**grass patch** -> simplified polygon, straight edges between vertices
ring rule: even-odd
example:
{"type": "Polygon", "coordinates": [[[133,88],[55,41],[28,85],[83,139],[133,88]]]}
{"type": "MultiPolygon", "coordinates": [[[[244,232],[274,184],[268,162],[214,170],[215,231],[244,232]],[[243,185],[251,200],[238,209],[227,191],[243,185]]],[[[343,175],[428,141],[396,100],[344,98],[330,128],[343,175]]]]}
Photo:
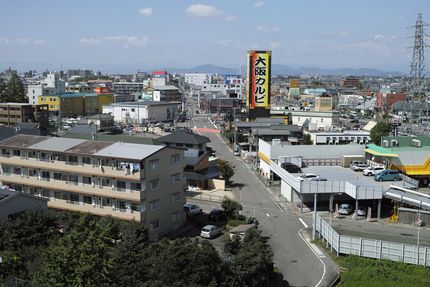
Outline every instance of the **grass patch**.
{"type": "Polygon", "coordinates": [[[350,255],[351,256],[340,257],[340,265],[342,269],[340,282],[339,286],[357,287],[361,286],[384,287],[390,286],[403,287],[413,287],[430,286],[430,268],[386,260],[380,260],[350,255]]]}
{"type": "Polygon", "coordinates": [[[228,221],[228,226],[235,227],[246,223],[246,221],[241,219],[231,219],[229,220],[228,221]]]}
{"type": "Polygon", "coordinates": [[[325,252],[341,267],[340,282],[337,286],[344,287],[359,287],[363,286],[368,287],[386,287],[390,286],[403,287],[415,287],[430,286],[430,268],[426,267],[409,264],[387,260],[381,260],[351,255],[341,256],[337,257],[335,253],[330,252],[330,248],[326,248],[326,242],[320,239],[311,241],[327,251],[325,252]]]}

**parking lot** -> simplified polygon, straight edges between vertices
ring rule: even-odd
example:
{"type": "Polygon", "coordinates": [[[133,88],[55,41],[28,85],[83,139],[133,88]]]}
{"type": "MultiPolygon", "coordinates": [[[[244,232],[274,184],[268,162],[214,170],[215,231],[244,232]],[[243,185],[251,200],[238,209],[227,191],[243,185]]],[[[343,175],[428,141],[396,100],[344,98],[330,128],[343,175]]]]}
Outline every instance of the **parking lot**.
{"type": "MultiPolygon", "coordinates": [[[[411,225],[404,224],[390,223],[385,219],[378,221],[374,221],[368,222],[365,217],[358,217],[357,220],[353,219],[352,215],[342,216],[339,218],[331,218],[331,226],[340,234],[358,237],[369,238],[373,239],[405,243],[406,244],[417,244],[418,228],[411,225]]],[[[426,227],[420,227],[420,244],[430,246],[430,228],[426,227]]],[[[330,222],[328,213],[319,213],[323,218],[330,222]]]]}
{"type": "Polygon", "coordinates": [[[364,176],[362,171],[353,171],[352,169],[339,166],[311,166],[302,169],[303,173],[310,173],[319,175],[320,177],[325,178],[329,181],[347,181],[355,185],[360,186],[376,186],[383,187],[388,189],[391,184],[402,185],[402,182],[388,181],[380,182],[374,180],[373,176],[364,176]]]}
{"type": "MultiPolygon", "coordinates": [[[[203,209],[203,213],[197,215],[191,216],[187,219],[187,222],[184,227],[180,229],[180,232],[176,232],[172,233],[170,237],[173,238],[188,237],[193,239],[202,240],[209,240],[211,243],[220,254],[223,250],[223,238],[226,233],[225,226],[226,222],[213,222],[208,220],[208,215],[211,210],[215,208],[221,208],[219,203],[206,202],[198,201],[191,201],[191,203],[196,204],[203,209]],[[201,230],[204,226],[209,225],[215,225],[222,228],[222,234],[212,239],[204,239],[200,237],[201,230]]],[[[187,203],[190,203],[188,200],[187,203]]]]}

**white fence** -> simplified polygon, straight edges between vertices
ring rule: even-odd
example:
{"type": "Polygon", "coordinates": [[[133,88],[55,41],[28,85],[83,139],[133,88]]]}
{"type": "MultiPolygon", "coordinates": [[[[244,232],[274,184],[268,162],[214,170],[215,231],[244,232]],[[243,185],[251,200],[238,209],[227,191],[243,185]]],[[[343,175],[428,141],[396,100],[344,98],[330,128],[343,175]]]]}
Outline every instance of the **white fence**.
{"type": "Polygon", "coordinates": [[[317,193],[345,193],[355,199],[380,199],[383,197],[384,189],[383,187],[375,186],[357,186],[347,181],[302,181],[301,186],[300,193],[308,193],[312,194],[317,193]]]}
{"type": "Polygon", "coordinates": [[[430,247],[426,246],[420,246],[387,241],[363,238],[338,234],[330,225],[317,214],[316,225],[316,230],[326,241],[329,246],[339,254],[348,254],[378,259],[384,259],[419,265],[430,266],[430,247]]]}

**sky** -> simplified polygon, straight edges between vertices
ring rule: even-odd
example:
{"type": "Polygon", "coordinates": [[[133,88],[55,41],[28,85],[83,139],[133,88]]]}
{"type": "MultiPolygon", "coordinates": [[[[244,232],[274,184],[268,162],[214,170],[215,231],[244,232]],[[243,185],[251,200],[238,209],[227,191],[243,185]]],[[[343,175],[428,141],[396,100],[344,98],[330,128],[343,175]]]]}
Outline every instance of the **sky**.
{"type": "MultiPolygon", "coordinates": [[[[386,71],[408,72],[412,53],[411,47],[414,30],[406,28],[415,24],[418,13],[423,13],[423,20],[430,23],[430,0],[362,0],[358,1],[334,0],[220,0],[216,1],[158,0],[38,0],[1,0],[0,19],[0,71],[10,66],[21,71],[30,69],[43,70],[47,69],[54,70],[80,68],[106,72],[131,72],[141,70],[172,68],[189,68],[205,64],[211,64],[238,69],[246,63],[246,51],[258,49],[272,50],[272,63],[287,65],[293,67],[350,68],[374,68],[386,71]]],[[[430,55],[428,48],[426,64],[428,72],[430,55]]]]}

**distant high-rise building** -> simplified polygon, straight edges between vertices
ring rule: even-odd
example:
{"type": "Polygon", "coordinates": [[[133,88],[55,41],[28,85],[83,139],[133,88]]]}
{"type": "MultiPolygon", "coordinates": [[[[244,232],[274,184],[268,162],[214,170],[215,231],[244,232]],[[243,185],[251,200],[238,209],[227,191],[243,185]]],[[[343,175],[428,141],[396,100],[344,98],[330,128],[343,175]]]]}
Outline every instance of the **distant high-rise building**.
{"type": "Polygon", "coordinates": [[[350,76],[348,77],[347,77],[341,81],[341,86],[346,87],[355,88],[359,89],[361,86],[359,78],[350,76]]]}

